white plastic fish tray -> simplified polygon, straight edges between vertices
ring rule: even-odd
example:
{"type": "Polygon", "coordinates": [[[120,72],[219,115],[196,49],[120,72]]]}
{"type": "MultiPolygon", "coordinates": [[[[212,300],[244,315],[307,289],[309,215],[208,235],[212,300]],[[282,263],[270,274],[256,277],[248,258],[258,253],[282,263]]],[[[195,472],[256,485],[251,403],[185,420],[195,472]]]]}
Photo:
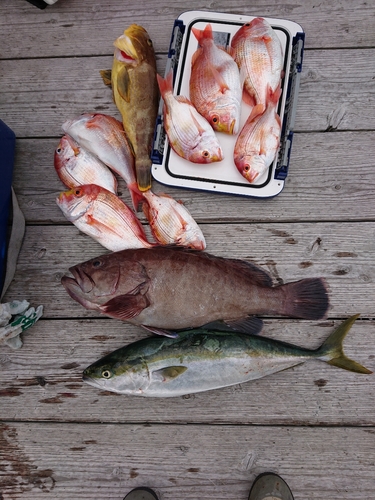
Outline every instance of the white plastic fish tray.
{"type": "MultiPolygon", "coordinates": [[[[239,172],[234,164],[233,153],[237,136],[232,136],[222,133],[217,134],[224,156],[223,161],[207,164],[195,164],[178,156],[170,146],[163,125],[163,102],[161,98],[155,130],[152,158],[152,176],[158,181],[166,185],[262,198],[274,197],[282,191],[288,172],[293,135],[293,131],[302,64],[305,35],[301,26],[293,21],[269,18],[265,18],[279,36],[284,52],[284,77],[282,81],[282,91],[278,111],[282,124],[280,147],[275,159],[267,171],[251,185],[239,172]]],[[[191,30],[192,26],[202,30],[210,22],[214,33],[214,39],[217,44],[229,46],[233,36],[242,25],[258,16],[250,16],[200,11],[187,11],[178,17],[173,28],[165,75],[173,68],[174,76],[174,94],[189,97],[189,83],[191,71],[191,59],[199,44],[191,30]]],[[[241,128],[250,114],[250,107],[243,102],[241,112],[241,128]]]]}

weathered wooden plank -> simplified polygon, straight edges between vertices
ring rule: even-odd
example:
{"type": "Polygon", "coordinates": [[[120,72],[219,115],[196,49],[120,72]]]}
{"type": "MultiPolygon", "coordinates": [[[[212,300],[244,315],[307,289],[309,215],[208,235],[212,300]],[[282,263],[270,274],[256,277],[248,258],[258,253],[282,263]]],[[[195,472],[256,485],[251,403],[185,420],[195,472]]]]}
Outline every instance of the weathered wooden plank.
{"type": "MultiPolygon", "coordinates": [[[[121,118],[113,102],[110,89],[105,87],[99,73],[100,69],[111,67],[112,57],[100,57],[84,58],[75,58],[35,59],[22,61],[22,81],[18,77],[21,64],[19,60],[2,61],[0,76],[2,83],[0,107],[0,113],[4,120],[15,132],[18,137],[61,136],[61,124],[67,119],[85,112],[102,112],[121,118]]],[[[373,80],[375,69],[375,49],[307,51],[305,55],[295,126],[295,131],[356,130],[373,130],[375,126],[375,104],[373,80]]],[[[158,60],[158,71],[163,75],[166,62],[166,55],[159,55],[158,60]]]]}
{"type": "Polygon", "coordinates": [[[194,0],[187,4],[182,0],[176,0],[173,4],[156,0],[149,0],[146,10],[142,3],[128,2],[125,9],[121,0],[110,0],[104,3],[99,0],[91,1],[88,8],[84,3],[71,0],[61,1],[44,11],[40,11],[23,0],[13,0],[11,10],[4,2],[0,7],[1,58],[68,56],[109,54],[112,50],[112,42],[132,23],[142,24],[148,30],[154,42],[157,51],[167,51],[174,21],[185,10],[196,10],[211,11],[289,19],[302,25],[306,33],[306,47],[328,48],[333,47],[366,47],[375,45],[372,20],[375,14],[374,2],[343,0],[339,2],[312,3],[308,0],[302,0],[296,4],[286,4],[280,0],[272,2],[261,0],[254,0],[252,3],[220,0],[213,3],[194,0]]]}
{"type": "MultiPolygon", "coordinates": [[[[375,228],[374,223],[263,224],[201,225],[207,241],[207,252],[226,257],[247,259],[270,271],[276,283],[293,281],[307,277],[321,276],[326,278],[331,291],[331,306],[329,317],[338,317],[358,313],[367,318],[375,316],[374,237],[375,228]]],[[[6,296],[10,299],[24,298],[45,306],[45,318],[71,317],[93,317],[93,312],[85,310],[71,299],[60,284],[60,279],[70,266],[107,252],[104,248],[72,226],[28,227],[18,263],[17,272],[6,296]]]]}
{"type": "MultiPolygon", "coordinates": [[[[153,181],[153,190],[157,193],[166,192],[177,199],[181,199],[198,222],[205,222],[294,221],[375,220],[375,204],[368,201],[375,197],[374,160],[368,152],[372,150],[374,137],[373,132],[343,132],[341,133],[323,133],[295,134],[289,173],[283,192],[272,200],[262,200],[168,187],[153,181]]],[[[22,210],[28,223],[66,223],[65,218],[55,203],[55,199],[59,192],[65,189],[64,185],[60,182],[53,166],[53,155],[59,139],[18,139],[16,146],[16,159],[14,173],[14,186],[22,210]]],[[[122,199],[127,203],[131,203],[129,194],[124,182],[120,180],[119,187],[122,199]]],[[[139,213],[140,220],[145,221],[143,214],[139,213]]]]}
{"type": "Polygon", "coordinates": [[[198,499],[247,500],[252,482],[259,473],[270,471],[278,472],[289,484],[296,499],[358,500],[373,497],[374,430],[343,428],[302,429],[286,428],[219,426],[210,427],[192,426],[85,425],[29,424],[1,425],[1,452],[0,482],[4,500],[26,498],[32,500],[43,498],[64,499],[106,499],[119,500],[134,487],[143,485],[155,488],[161,500],[174,499],[198,499]]]}
{"type": "MultiPolygon", "coordinates": [[[[351,373],[314,360],[289,370],[255,381],[218,390],[175,398],[162,399],[120,395],[96,389],[82,383],[82,371],[96,360],[122,346],[148,336],[146,332],[140,328],[109,319],[97,320],[41,320],[23,335],[24,346],[15,352],[7,346],[0,344],[0,419],[6,421],[23,421],[133,422],[173,423],[285,425],[354,425],[358,426],[375,425],[373,402],[375,395],[374,375],[363,375],[351,373]]],[[[315,349],[331,334],[341,321],[316,322],[286,319],[282,320],[266,320],[263,331],[265,336],[315,349]]],[[[345,353],[370,369],[375,370],[375,321],[357,320],[345,340],[345,353]]]]}

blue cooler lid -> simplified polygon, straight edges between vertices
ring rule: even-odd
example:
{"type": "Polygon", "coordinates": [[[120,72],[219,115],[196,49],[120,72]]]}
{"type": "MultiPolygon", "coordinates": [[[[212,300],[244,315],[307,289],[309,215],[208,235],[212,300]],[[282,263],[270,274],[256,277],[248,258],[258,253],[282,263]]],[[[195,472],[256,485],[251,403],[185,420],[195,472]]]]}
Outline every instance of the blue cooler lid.
{"type": "Polygon", "coordinates": [[[11,202],[11,191],[13,171],[15,150],[15,133],[0,119],[0,292],[2,289],[5,277],[5,268],[7,248],[8,238],[8,231],[9,213],[11,202]]]}

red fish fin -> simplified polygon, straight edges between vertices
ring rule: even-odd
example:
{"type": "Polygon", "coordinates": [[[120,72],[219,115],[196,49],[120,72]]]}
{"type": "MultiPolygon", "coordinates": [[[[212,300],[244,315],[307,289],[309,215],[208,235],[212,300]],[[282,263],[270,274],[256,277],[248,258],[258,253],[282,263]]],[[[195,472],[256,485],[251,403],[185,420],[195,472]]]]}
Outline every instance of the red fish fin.
{"type": "Polygon", "coordinates": [[[210,23],[208,23],[204,29],[205,30],[200,30],[196,28],[192,27],[192,31],[197,40],[199,44],[205,39],[209,39],[213,40],[213,34],[212,27],[210,23]]]}
{"type": "Polygon", "coordinates": [[[281,84],[280,83],[274,92],[268,85],[267,87],[267,104],[271,104],[275,106],[275,108],[281,96],[282,92],[281,84]]]}
{"type": "Polygon", "coordinates": [[[149,302],[145,296],[139,293],[134,295],[130,294],[122,295],[116,297],[99,307],[101,312],[109,316],[117,319],[126,320],[133,318],[139,315],[144,309],[148,307],[149,302]]]}
{"type": "Polygon", "coordinates": [[[280,285],[284,288],[285,294],[284,302],[286,307],[282,314],[289,316],[312,320],[317,320],[325,318],[327,312],[329,307],[329,300],[327,286],[325,280],[321,278],[308,278],[296,282],[280,285]]]}
{"type": "Polygon", "coordinates": [[[243,91],[242,98],[244,102],[248,105],[252,107],[254,107],[256,103],[254,97],[249,94],[244,87],[243,91]]]}
{"type": "Polygon", "coordinates": [[[142,193],[139,189],[137,183],[132,183],[127,186],[129,190],[131,196],[132,202],[134,209],[136,212],[140,211],[140,205],[145,201],[144,197],[142,193]]]}
{"type": "Polygon", "coordinates": [[[165,95],[168,91],[173,92],[173,70],[171,70],[168,74],[165,79],[163,78],[158,74],[157,75],[157,79],[160,91],[161,96],[165,95]]]}
{"type": "Polygon", "coordinates": [[[198,121],[194,116],[191,110],[190,109],[190,113],[192,120],[197,128],[198,130],[199,135],[202,135],[205,131],[203,127],[202,128],[198,121]]]}
{"type": "Polygon", "coordinates": [[[263,104],[259,104],[255,106],[254,106],[251,112],[247,121],[249,122],[256,118],[259,115],[263,114],[263,113],[265,110],[265,108],[263,104]]]}
{"type": "Polygon", "coordinates": [[[224,79],[220,73],[213,65],[209,63],[209,67],[211,72],[212,73],[215,80],[219,86],[220,88],[221,93],[226,93],[224,92],[230,89],[224,79]]]}

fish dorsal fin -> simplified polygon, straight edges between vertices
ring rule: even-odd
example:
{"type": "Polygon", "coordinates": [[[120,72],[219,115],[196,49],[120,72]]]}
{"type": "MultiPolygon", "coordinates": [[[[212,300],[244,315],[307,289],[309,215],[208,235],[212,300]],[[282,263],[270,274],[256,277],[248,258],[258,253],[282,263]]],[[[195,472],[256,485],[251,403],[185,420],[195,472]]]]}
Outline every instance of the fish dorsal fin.
{"type": "Polygon", "coordinates": [[[230,263],[233,269],[238,271],[244,276],[250,278],[253,282],[259,286],[272,287],[273,285],[271,276],[265,271],[254,264],[250,262],[242,260],[236,259],[225,259],[225,261],[230,263]]]}
{"type": "Polygon", "coordinates": [[[100,70],[100,74],[103,80],[104,84],[110,87],[112,87],[111,76],[112,78],[112,70],[110,69],[106,70],[100,70]]]}
{"type": "Polygon", "coordinates": [[[152,377],[156,379],[157,380],[164,382],[168,382],[177,378],[178,377],[188,369],[186,366],[181,365],[179,366],[171,366],[157,370],[152,372],[152,377]]]}
{"type": "Polygon", "coordinates": [[[146,296],[139,293],[134,294],[128,294],[117,296],[101,306],[99,308],[103,313],[109,316],[117,319],[126,320],[133,318],[139,315],[143,310],[149,306],[149,302],[146,296]]]}
{"type": "Polygon", "coordinates": [[[128,71],[125,65],[120,68],[120,69],[118,73],[117,84],[117,89],[120,95],[126,102],[130,102],[130,80],[128,71]]]}

